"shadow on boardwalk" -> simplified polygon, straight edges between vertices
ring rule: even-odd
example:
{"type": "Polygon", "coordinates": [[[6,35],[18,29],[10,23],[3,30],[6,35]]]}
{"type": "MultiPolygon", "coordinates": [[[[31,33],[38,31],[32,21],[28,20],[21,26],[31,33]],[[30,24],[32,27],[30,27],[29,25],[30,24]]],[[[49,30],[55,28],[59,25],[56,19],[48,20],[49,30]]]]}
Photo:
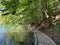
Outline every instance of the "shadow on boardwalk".
{"type": "Polygon", "coordinates": [[[36,35],[37,41],[37,45],[56,45],[54,41],[49,37],[42,32],[40,31],[34,30],[34,31],[36,35]]]}

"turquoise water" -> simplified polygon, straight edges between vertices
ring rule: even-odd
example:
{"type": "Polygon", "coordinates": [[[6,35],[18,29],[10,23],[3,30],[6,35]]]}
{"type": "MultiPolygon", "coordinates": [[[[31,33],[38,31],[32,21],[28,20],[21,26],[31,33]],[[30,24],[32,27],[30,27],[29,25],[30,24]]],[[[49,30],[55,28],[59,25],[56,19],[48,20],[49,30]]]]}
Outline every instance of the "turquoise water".
{"type": "Polygon", "coordinates": [[[0,26],[0,41],[2,37],[3,39],[3,34],[7,31],[5,27],[4,26],[0,26]]]}
{"type": "Polygon", "coordinates": [[[3,37],[5,32],[7,31],[5,27],[0,25],[0,45],[2,45],[3,37]]]}
{"type": "Polygon", "coordinates": [[[6,30],[5,26],[1,26],[0,24],[0,45],[21,45],[12,40],[8,37],[4,38],[6,31],[7,33],[7,28],[6,30]]]}
{"type": "MultiPolygon", "coordinates": [[[[13,40],[12,38],[6,36],[6,38],[4,38],[5,35],[4,34],[9,31],[4,27],[6,26],[0,26],[0,45],[25,45],[23,44],[18,41],[18,42],[13,40]]],[[[32,40],[33,42],[33,38],[29,37],[26,41],[26,45],[33,45],[32,42],[33,44],[32,40]],[[28,42],[28,43],[27,44],[27,42],[28,42]]],[[[30,34],[30,33],[29,32],[29,34],[30,34]]]]}
{"type": "MultiPolygon", "coordinates": [[[[2,26],[0,25],[0,45],[15,45],[15,44],[18,45],[15,41],[12,40],[9,37],[4,38],[5,34],[7,32],[7,29],[5,28],[5,26],[2,26]]],[[[20,44],[19,45],[20,45],[20,44]]]]}
{"type": "Polygon", "coordinates": [[[0,26],[0,33],[3,33],[7,31],[5,27],[4,26],[0,26]]]}

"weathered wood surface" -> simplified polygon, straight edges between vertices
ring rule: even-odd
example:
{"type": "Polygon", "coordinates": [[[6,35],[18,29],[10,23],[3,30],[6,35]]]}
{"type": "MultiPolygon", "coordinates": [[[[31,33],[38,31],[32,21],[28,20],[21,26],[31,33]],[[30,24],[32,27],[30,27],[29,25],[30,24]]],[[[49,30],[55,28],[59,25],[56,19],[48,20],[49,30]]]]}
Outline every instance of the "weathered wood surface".
{"type": "MultiPolygon", "coordinates": [[[[55,42],[49,37],[46,35],[43,32],[39,31],[36,30],[34,31],[36,36],[36,42],[35,43],[37,42],[37,45],[56,45],[55,42]]],[[[36,44],[35,44],[36,45],[36,44]]]]}

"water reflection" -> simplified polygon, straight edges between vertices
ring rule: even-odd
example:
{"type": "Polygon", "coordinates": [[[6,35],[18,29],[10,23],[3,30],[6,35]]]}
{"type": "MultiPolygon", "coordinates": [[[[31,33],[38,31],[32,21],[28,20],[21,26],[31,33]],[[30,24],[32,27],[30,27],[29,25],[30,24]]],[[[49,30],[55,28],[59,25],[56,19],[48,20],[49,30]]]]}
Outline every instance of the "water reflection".
{"type": "MultiPolygon", "coordinates": [[[[21,30],[15,31],[16,30],[12,31],[13,30],[9,31],[3,26],[0,26],[0,45],[33,45],[34,41],[33,43],[33,37],[34,39],[33,34],[34,33],[30,32],[20,31],[21,30]]],[[[22,28],[22,27],[21,26],[21,28],[22,28]]]]}
{"type": "Polygon", "coordinates": [[[4,44],[2,43],[3,41],[4,33],[7,31],[5,27],[1,25],[0,26],[0,45],[4,44]]]}

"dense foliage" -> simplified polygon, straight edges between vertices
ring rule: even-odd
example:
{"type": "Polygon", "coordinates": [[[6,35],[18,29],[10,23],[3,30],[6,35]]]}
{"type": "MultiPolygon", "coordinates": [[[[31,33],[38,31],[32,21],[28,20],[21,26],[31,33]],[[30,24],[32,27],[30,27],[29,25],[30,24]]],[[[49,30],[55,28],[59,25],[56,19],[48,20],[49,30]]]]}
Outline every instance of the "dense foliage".
{"type": "Polygon", "coordinates": [[[9,25],[13,25],[26,24],[31,24],[32,23],[36,24],[40,23],[38,24],[43,23],[41,22],[45,20],[45,17],[44,19],[45,16],[45,12],[47,9],[47,14],[49,15],[48,24],[51,23],[52,25],[53,18],[52,20],[52,15],[54,17],[60,13],[60,5],[59,7],[60,1],[58,0],[0,0],[0,16],[1,14],[0,19],[0,24],[9,25]]]}
{"type": "MultiPolygon", "coordinates": [[[[10,29],[12,32],[8,32],[6,34],[9,34],[7,36],[9,36],[12,39],[19,42],[24,42],[25,41],[28,34],[26,33],[26,30],[24,29],[25,28],[20,26],[22,24],[22,25],[28,25],[28,24],[34,25],[35,26],[35,25],[38,25],[36,27],[38,27],[41,28],[42,27],[43,29],[47,29],[51,27],[53,23],[56,23],[56,21],[54,21],[55,20],[55,18],[57,15],[60,15],[60,1],[59,0],[0,0],[0,24],[3,25],[7,26],[9,30],[10,29]],[[46,14],[48,16],[48,18],[46,18],[46,14]],[[46,25],[48,25],[46,26],[46,25]],[[14,32],[12,33],[12,32],[14,32]],[[19,35],[21,35],[19,36],[19,35]],[[46,12],[46,13],[45,13],[46,12]],[[45,27],[45,28],[44,27],[45,27]]],[[[60,30],[60,21],[57,22],[57,25],[55,27],[57,30],[60,30]]],[[[18,43],[17,45],[19,45],[18,43]]],[[[60,17],[59,18],[60,19],[60,17]]],[[[15,45],[15,44],[14,44],[15,45]]]]}
{"type": "MultiPolygon", "coordinates": [[[[4,24],[28,24],[33,22],[37,22],[36,23],[41,21],[43,19],[43,15],[41,5],[40,7],[41,3],[40,4],[41,0],[11,0],[13,1],[9,0],[2,0],[1,2],[1,6],[3,6],[4,9],[3,10],[3,14],[0,14],[3,16],[0,16],[4,24]],[[42,19],[39,19],[40,18],[42,19]]],[[[1,9],[2,9],[2,8],[1,8],[1,9]]]]}

